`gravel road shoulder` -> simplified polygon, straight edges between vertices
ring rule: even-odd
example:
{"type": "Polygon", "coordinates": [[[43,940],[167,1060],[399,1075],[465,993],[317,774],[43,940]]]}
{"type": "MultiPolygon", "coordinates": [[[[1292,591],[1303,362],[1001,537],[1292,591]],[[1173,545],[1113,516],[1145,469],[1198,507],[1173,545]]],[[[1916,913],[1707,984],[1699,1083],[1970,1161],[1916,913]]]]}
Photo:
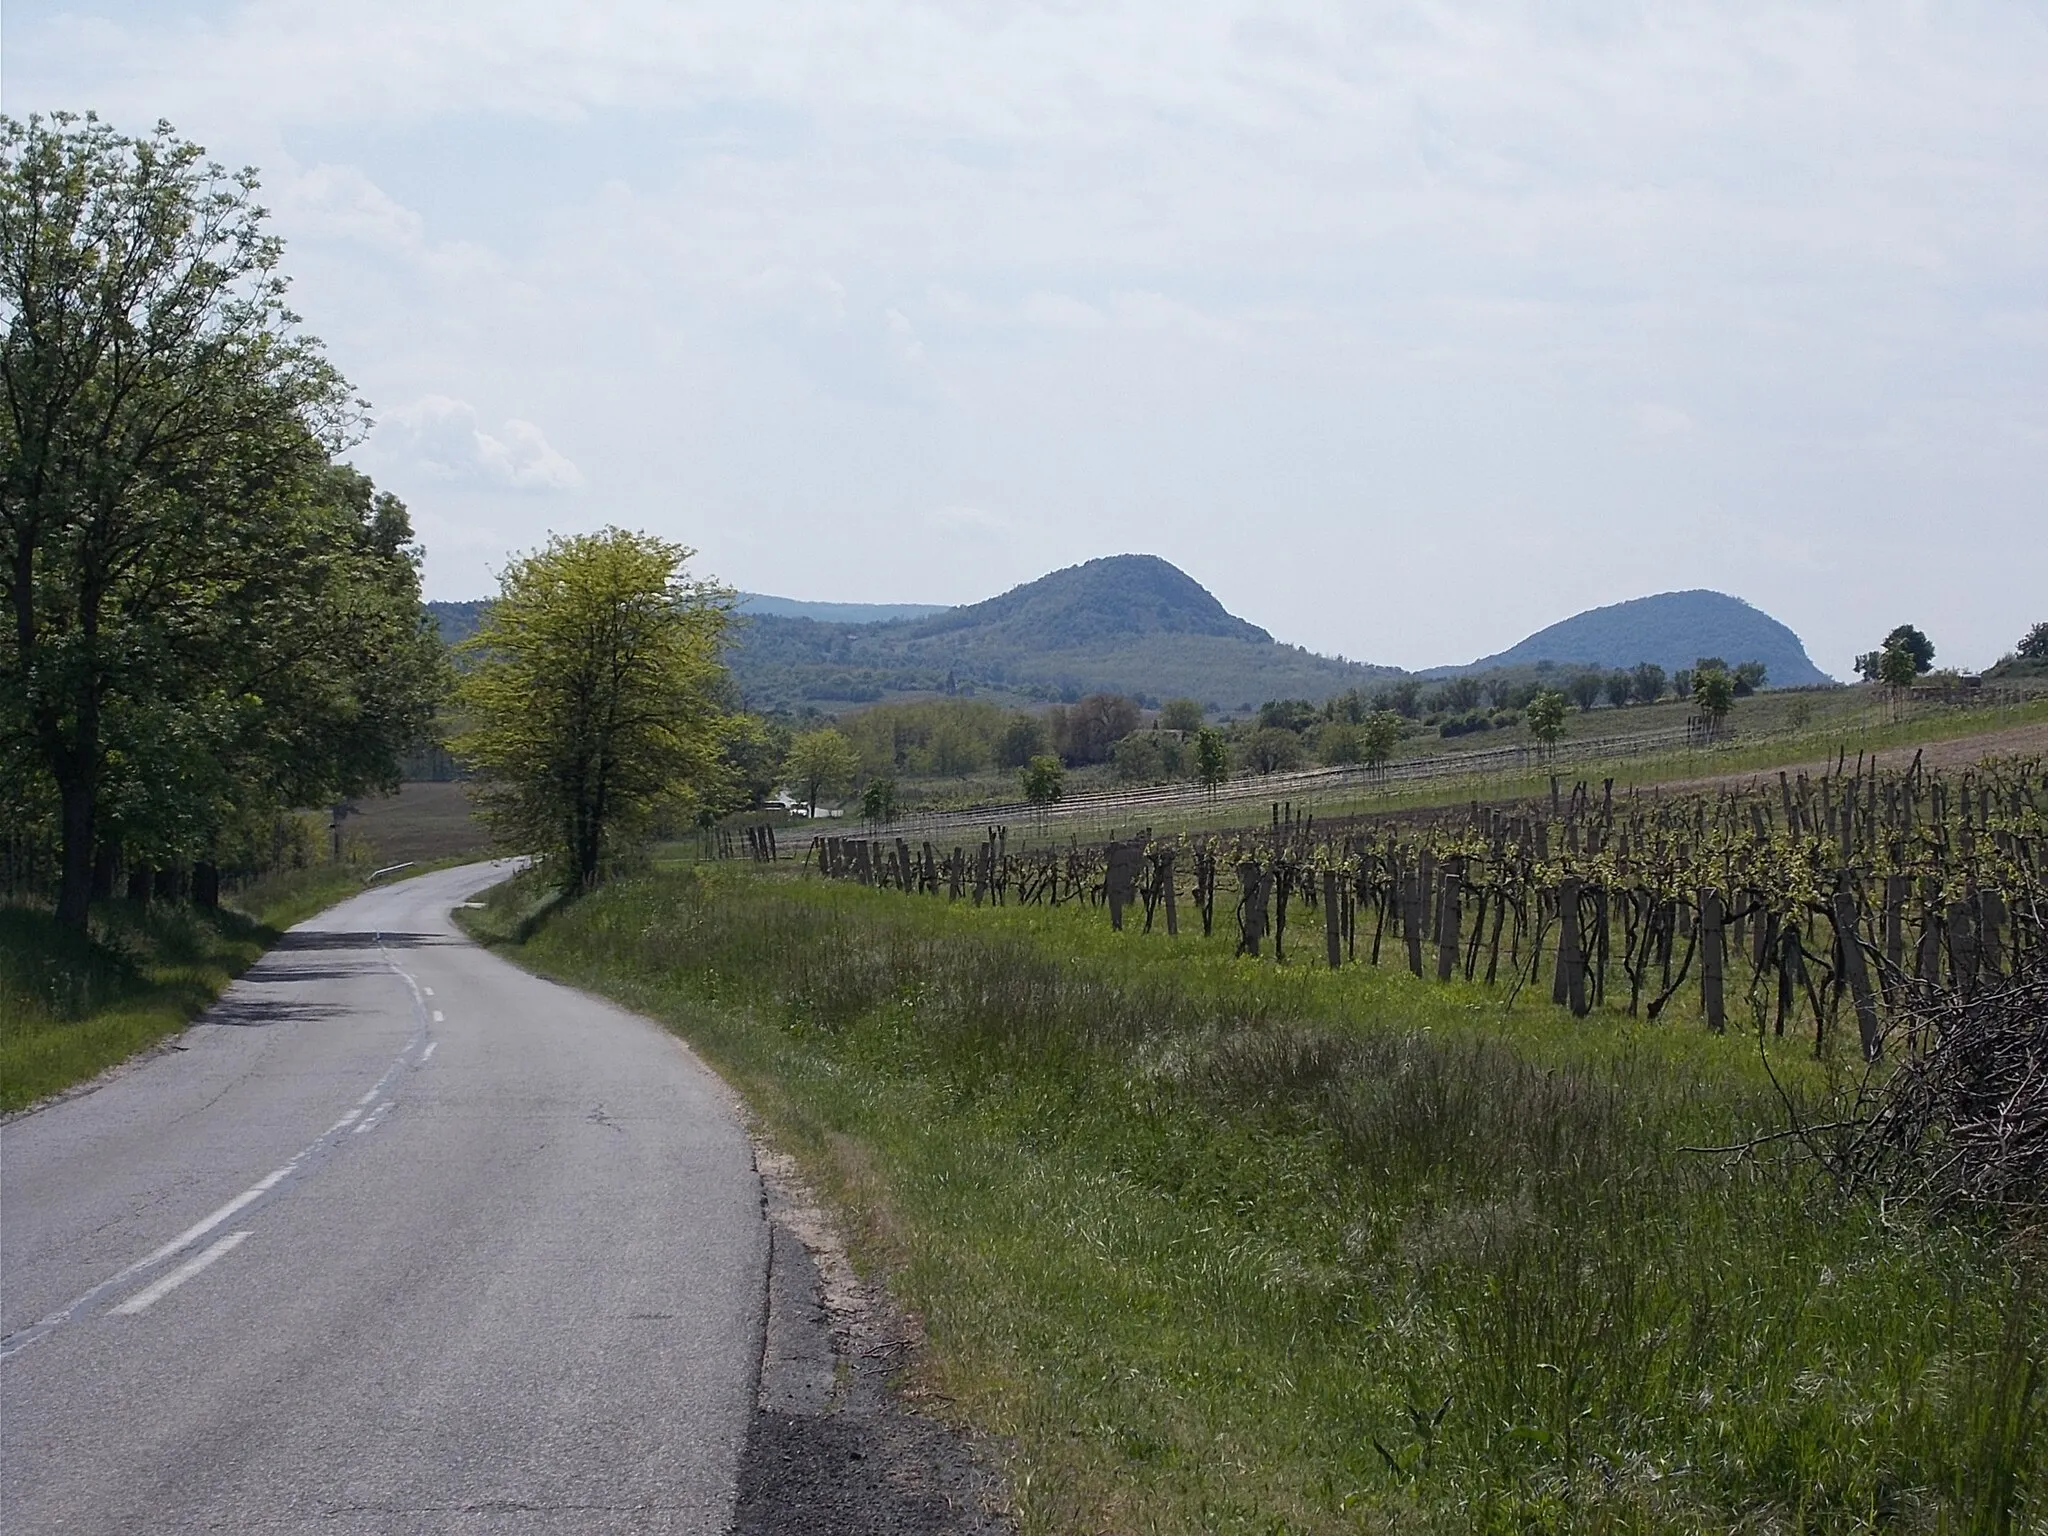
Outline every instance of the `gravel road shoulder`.
{"type": "Polygon", "coordinates": [[[1003,1513],[1003,1489],[986,1445],[913,1409],[899,1390],[897,1378],[921,1342],[917,1328],[882,1290],[855,1275],[835,1225],[802,1184],[790,1159],[758,1142],[757,1153],[771,1235],[767,1313],[759,1396],[739,1468],[736,1531],[742,1536],[921,1536],[949,1533],[995,1536],[1015,1530],[1003,1513]]]}

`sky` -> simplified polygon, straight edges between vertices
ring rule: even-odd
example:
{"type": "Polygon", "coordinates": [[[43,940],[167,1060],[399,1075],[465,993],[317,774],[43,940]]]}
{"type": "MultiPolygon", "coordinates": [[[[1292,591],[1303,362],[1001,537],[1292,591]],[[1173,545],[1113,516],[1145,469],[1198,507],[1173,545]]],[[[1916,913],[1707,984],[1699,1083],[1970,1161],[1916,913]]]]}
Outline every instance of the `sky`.
{"type": "Polygon", "coordinates": [[[1159,553],[1284,641],[1411,668],[1477,658],[1584,607],[1702,585],[1737,594],[1790,624],[1834,675],[1901,621],[1926,630],[1944,663],[1990,664],[2048,607],[2048,2],[1339,5],[1158,0],[1022,3],[314,0],[7,0],[0,19],[0,111],[94,110],[128,133],[166,119],[230,167],[258,166],[303,320],[374,411],[353,460],[408,502],[426,547],[429,597],[485,596],[508,559],[556,532],[643,527],[697,548],[696,570],[745,589],[820,600],[964,603],[1100,554],[1159,553]]]}

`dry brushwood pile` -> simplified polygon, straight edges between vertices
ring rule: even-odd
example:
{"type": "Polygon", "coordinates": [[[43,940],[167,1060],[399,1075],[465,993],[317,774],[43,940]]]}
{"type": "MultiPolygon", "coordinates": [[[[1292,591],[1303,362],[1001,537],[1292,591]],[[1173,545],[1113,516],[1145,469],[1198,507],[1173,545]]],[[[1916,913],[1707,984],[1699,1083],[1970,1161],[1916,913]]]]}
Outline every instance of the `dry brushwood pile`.
{"type": "Polygon", "coordinates": [[[1823,1125],[1793,1124],[1808,1151],[1844,1186],[1946,1209],[1976,1207],[2017,1213],[2038,1211],[2048,1199],[2048,956],[2043,947],[2044,913],[2034,908],[2020,920],[2032,941],[2007,974],[1980,974],[1969,983],[1910,980],[1886,1020],[1885,1041],[1898,1061],[1895,1070],[1865,1073],[1841,1117],[1823,1125]]]}
{"type": "Polygon", "coordinates": [[[1146,832],[1096,845],[1012,846],[1007,827],[948,851],[898,838],[814,837],[803,859],[824,876],[979,903],[1080,903],[1104,908],[1117,929],[1131,910],[1177,934],[1184,904],[1211,933],[1220,899],[1241,953],[1287,959],[1291,922],[1311,922],[1327,965],[1401,963],[1418,975],[1519,989],[1548,985],[1553,1001],[1581,1016],[1604,1005],[1655,1018],[1688,991],[1710,1029],[1725,1030],[1732,1003],[1772,1034],[1809,1030],[1818,1054],[1838,1025],[1853,1020],[1862,1055],[1876,1061],[1891,1042],[1938,1039],[1931,1023],[1916,1036],[1898,1021],[1937,990],[1961,1002],[2018,987],[2039,974],[2048,891],[2048,788],[2041,759],[2007,759],[1953,776],[1922,770],[1918,756],[1903,770],[1844,760],[1816,779],[1803,774],[1712,793],[1626,792],[1553,783],[1549,801],[1320,823],[1276,804],[1269,828],[1157,838],[1146,832]]]}

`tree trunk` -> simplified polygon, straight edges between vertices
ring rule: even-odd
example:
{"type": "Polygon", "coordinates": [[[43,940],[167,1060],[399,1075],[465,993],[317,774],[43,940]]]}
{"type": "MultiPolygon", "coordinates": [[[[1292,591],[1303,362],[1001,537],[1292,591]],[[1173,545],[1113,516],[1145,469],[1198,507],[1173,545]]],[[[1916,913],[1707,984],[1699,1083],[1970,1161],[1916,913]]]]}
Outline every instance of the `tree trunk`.
{"type": "Polygon", "coordinates": [[[68,776],[60,788],[60,820],[62,844],[60,883],[55,916],[60,925],[82,931],[87,926],[94,862],[95,783],[92,775],[81,773],[68,776]]]}

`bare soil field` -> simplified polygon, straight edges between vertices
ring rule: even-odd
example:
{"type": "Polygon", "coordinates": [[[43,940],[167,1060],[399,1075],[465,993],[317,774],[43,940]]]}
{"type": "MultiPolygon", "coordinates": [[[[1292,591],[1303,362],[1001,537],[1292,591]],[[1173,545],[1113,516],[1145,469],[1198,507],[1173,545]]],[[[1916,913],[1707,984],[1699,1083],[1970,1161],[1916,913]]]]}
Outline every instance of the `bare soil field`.
{"type": "Polygon", "coordinates": [[[475,814],[465,784],[457,781],[429,782],[406,782],[395,796],[361,798],[343,825],[343,838],[364,844],[377,865],[440,860],[473,853],[481,857],[490,849],[489,833],[475,814]]]}
{"type": "MultiPolygon", "coordinates": [[[[2039,721],[1910,747],[1894,747],[1877,755],[1888,766],[1903,767],[1918,752],[1925,767],[1952,771],[1974,766],[1989,757],[2048,755],[2048,723],[2039,721]]],[[[1716,789],[1776,779],[1778,773],[1815,775],[1832,768],[1836,760],[1833,756],[1764,769],[1751,769],[1725,774],[1677,780],[1657,780],[1658,788],[1678,792],[1716,789]]]]}

